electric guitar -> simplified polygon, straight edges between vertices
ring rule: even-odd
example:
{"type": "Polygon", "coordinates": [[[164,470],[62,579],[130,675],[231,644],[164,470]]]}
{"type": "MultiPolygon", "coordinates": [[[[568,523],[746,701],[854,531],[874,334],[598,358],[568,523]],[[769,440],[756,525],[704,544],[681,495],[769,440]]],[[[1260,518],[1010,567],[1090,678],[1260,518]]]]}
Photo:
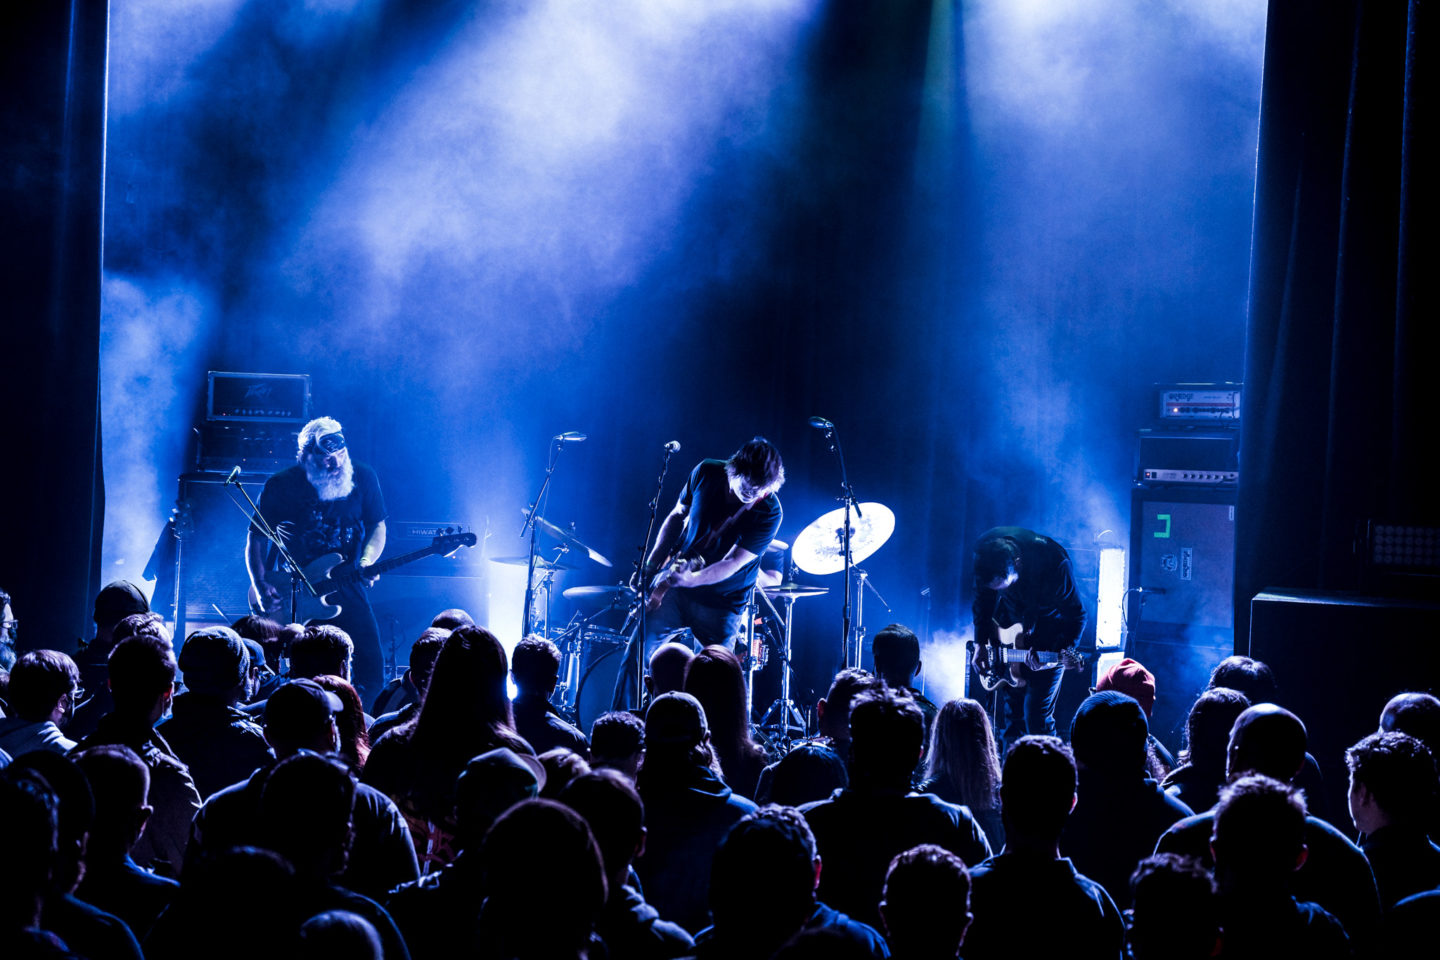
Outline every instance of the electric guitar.
{"type": "MultiPolygon", "coordinates": [[[[303,570],[306,579],[315,589],[315,597],[302,586],[298,591],[296,621],[302,623],[331,619],[340,614],[342,606],[329,602],[329,597],[342,586],[373,577],[429,556],[448,556],[462,547],[475,547],[478,537],[472,532],[435,536],[431,545],[416,551],[377,562],[361,569],[347,563],[339,552],[326,554],[310,562],[303,570]]],[[[265,581],[279,592],[279,598],[267,604],[253,584],[249,591],[249,606],[255,615],[288,621],[291,578],[286,570],[275,570],[266,572],[265,581]]]]}
{"type": "Polygon", "coordinates": [[[675,576],[680,573],[695,572],[705,567],[705,561],[703,557],[684,558],[672,557],[655,576],[651,583],[651,591],[646,603],[646,611],[657,610],[673,583],[675,576]]]}
{"type": "MultiPolygon", "coordinates": [[[[984,689],[990,693],[1003,686],[1023,687],[1027,682],[1020,672],[1020,666],[1026,664],[1032,651],[1023,644],[1027,636],[1020,623],[998,629],[997,642],[993,645],[972,639],[967,645],[971,654],[971,662],[984,689]]],[[[1058,651],[1035,650],[1034,655],[1041,665],[1055,664],[1062,669],[1074,669],[1083,663],[1083,657],[1071,650],[1058,651]]]]}

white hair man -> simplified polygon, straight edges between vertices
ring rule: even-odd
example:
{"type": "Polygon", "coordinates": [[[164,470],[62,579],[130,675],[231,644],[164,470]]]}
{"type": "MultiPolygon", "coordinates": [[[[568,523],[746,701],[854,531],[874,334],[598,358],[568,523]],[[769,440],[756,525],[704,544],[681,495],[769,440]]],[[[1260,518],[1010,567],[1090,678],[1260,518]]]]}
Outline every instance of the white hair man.
{"type": "MultiPolygon", "coordinates": [[[[329,622],[346,632],[354,643],[354,682],[365,700],[379,692],[383,681],[378,629],[365,590],[378,579],[363,572],[382,555],[386,538],[384,498],[374,469],[352,460],[340,422],[323,416],[307,423],[298,436],[298,463],[269,477],[259,500],[260,513],[284,541],[287,549],[312,581],[325,575],[323,563],[317,571],[316,560],[337,553],[341,560],[332,577],[339,582],[325,600],[342,608],[329,622]],[[350,568],[358,568],[362,576],[347,582],[337,575],[350,568]]],[[[247,531],[246,560],[253,587],[252,602],[257,612],[289,620],[289,573],[279,570],[279,556],[255,522],[247,531]]]]}

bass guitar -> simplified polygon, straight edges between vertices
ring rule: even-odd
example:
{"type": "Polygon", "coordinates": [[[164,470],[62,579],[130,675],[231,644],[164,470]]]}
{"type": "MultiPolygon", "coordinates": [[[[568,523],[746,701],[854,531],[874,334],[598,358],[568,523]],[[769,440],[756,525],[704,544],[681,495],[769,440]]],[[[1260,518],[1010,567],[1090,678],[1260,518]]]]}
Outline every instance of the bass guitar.
{"type": "MultiPolygon", "coordinates": [[[[303,570],[306,579],[315,589],[315,597],[302,587],[298,593],[296,621],[307,624],[313,621],[334,619],[343,609],[340,605],[329,601],[330,596],[343,586],[374,577],[429,556],[448,556],[462,547],[475,547],[478,537],[472,532],[435,536],[430,545],[419,550],[371,564],[362,570],[346,562],[340,553],[326,554],[310,562],[303,570]]],[[[283,620],[289,620],[289,594],[292,578],[286,570],[274,570],[266,573],[264,580],[279,592],[279,599],[267,604],[253,584],[249,591],[249,603],[252,614],[283,620]]]]}

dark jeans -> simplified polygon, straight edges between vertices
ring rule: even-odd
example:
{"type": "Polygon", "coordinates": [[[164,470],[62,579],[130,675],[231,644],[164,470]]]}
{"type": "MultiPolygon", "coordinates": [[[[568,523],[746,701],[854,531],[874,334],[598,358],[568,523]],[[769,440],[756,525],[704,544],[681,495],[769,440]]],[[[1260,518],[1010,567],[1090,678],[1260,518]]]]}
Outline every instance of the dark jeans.
{"type": "Polygon", "coordinates": [[[342,629],[349,635],[354,645],[351,682],[360,694],[362,704],[371,702],[384,686],[383,658],[377,622],[363,587],[341,589],[336,602],[341,603],[342,613],[331,621],[324,621],[342,629]]]}
{"type": "Polygon", "coordinates": [[[1006,687],[1000,700],[1004,717],[1000,719],[1004,730],[1003,739],[1005,748],[1026,734],[1055,736],[1057,728],[1054,718],[1054,712],[1065,671],[1062,667],[1044,671],[1034,671],[1022,664],[1017,672],[1027,681],[1024,687],[1006,687]]]}
{"type": "Polygon", "coordinates": [[[611,709],[622,710],[636,707],[634,700],[637,670],[643,670],[657,647],[667,635],[686,627],[693,636],[693,641],[687,640],[697,650],[706,645],[721,645],[733,652],[737,638],[742,635],[742,611],[704,605],[689,599],[689,589],[678,588],[669,590],[659,608],[646,616],[644,646],[637,657],[635,635],[630,637],[622,654],[626,660],[618,674],[611,709]]]}

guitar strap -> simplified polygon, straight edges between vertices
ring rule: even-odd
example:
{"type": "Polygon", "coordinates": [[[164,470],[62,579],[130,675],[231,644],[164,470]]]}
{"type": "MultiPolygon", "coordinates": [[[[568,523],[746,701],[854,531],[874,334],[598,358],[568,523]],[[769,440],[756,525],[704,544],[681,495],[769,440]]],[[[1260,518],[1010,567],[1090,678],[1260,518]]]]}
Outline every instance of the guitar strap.
{"type": "Polygon", "coordinates": [[[747,503],[743,503],[739,509],[725,519],[720,526],[708,534],[692,543],[688,554],[701,554],[711,549],[723,541],[725,535],[734,525],[754,504],[759,502],[760,497],[747,503]]]}

